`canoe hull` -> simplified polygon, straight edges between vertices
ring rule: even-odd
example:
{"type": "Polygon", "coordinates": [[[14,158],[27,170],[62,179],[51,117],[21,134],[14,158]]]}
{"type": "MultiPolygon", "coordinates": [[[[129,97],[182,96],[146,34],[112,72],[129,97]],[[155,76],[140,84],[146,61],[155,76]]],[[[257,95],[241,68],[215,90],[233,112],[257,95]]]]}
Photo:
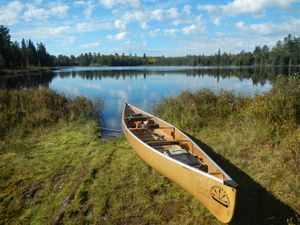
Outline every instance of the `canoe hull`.
{"type": "Polygon", "coordinates": [[[225,184],[217,179],[213,179],[209,176],[205,176],[204,174],[200,174],[192,168],[170,159],[143,142],[132,133],[126,126],[124,120],[122,120],[122,127],[125,136],[132,147],[142,160],[143,160],[153,168],[183,188],[190,193],[214,215],[219,220],[224,223],[228,223],[232,219],[234,211],[236,199],[236,189],[225,184]]]}

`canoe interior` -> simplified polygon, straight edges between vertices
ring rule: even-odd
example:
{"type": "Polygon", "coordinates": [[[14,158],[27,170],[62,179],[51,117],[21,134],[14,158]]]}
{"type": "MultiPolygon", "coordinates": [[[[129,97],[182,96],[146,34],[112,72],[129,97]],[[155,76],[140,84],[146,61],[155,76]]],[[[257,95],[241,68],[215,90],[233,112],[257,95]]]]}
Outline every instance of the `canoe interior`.
{"type": "MultiPolygon", "coordinates": [[[[204,152],[200,151],[198,146],[197,146],[188,138],[180,132],[174,127],[164,121],[142,111],[136,108],[127,106],[125,109],[123,118],[124,118],[127,128],[137,137],[142,141],[158,151],[167,155],[169,155],[175,159],[177,159],[176,156],[167,153],[171,152],[169,151],[183,149],[190,155],[186,157],[192,158],[194,162],[194,158],[200,163],[196,164],[189,165],[193,167],[223,180],[227,180],[229,179],[228,175],[223,172],[204,152]]],[[[178,160],[184,163],[184,160],[178,160]]]]}

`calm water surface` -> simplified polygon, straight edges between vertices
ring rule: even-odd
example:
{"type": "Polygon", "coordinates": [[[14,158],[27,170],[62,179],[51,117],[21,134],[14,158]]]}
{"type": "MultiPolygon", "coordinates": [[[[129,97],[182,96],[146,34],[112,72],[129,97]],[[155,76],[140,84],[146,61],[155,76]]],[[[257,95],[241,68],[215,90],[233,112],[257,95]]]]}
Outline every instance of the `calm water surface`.
{"type": "MultiPolygon", "coordinates": [[[[184,67],[113,67],[115,68],[107,67],[102,68],[92,67],[87,68],[81,67],[74,67],[72,68],[62,68],[55,72],[56,76],[49,84],[50,88],[69,94],[76,95],[83,95],[91,97],[100,97],[104,98],[104,106],[102,126],[115,129],[121,129],[121,113],[125,102],[128,102],[147,111],[151,111],[154,105],[166,97],[171,96],[175,96],[186,90],[194,91],[205,88],[215,92],[226,90],[232,91],[236,94],[247,95],[252,95],[256,93],[262,93],[271,89],[271,83],[266,80],[262,82],[253,83],[253,79],[230,76],[214,76],[210,74],[202,74],[192,68],[184,67]]],[[[113,133],[106,131],[103,135],[113,135],[113,133]]],[[[231,69],[226,72],[230,73],[231,69]]]]}
{"type": "MultiPolygon", "coordinates": [[[[256,93],[263,93],[272,89],[272,81],[278,72],[270,69],[266,70],[261,68],[228,68],[198,67],[69,67],[67,68],[58,68],[54,73],[47,75],[24,76],[17,78],[0,78],[0,84],[2,88],[30,87],[35,86],[46,86],[69,95],[83,95],[91,97],[101,97],[104,99],[103,126],[109,128],[120,129],[121,114],[124,103],[128,102],[147,111],[152,111],[153,106],[163,99],[169,96],[176,96],[185,90],[195,91],[201,89],[208,89],[214,92],[219,92],[223,90],[233,91],[236,95],[253,95],[256,93]]],[[[113,135],[107,132],[103,135],[113,135]]]]}

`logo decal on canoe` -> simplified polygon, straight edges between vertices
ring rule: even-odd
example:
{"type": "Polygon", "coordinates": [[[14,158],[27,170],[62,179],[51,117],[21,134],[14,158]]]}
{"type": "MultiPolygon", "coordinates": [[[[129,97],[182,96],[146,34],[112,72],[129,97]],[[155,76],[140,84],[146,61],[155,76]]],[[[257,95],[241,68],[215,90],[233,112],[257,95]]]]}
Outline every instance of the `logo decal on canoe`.
{"type": "Polygon", "coordinates": [[[227,194],[221,187],[217,186],[213,186],[210,191],[210,194],[213,200],[214,200],[225,207],[228,208],[230,205],[229,199],[227,194]]]}

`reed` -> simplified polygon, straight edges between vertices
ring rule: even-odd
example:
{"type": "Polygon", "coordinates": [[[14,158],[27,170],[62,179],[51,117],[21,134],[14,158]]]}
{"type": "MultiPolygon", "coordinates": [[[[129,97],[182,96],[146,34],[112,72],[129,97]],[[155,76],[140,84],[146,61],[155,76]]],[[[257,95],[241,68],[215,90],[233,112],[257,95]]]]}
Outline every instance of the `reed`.
{"type": "Polygon", "coordinates": [[[100,99],[94,100],[81,96],[71,96],[69,97],[46,88],[41,88],[39,89],[31,89],[9,90],[0,90],[0,137],[3,137],[7,135],[23,135],[35,129],[52,125],[60,121],[71,121],[85,118],[100,117],[100,114],[103,108],[103,101],[100,99]]]}

